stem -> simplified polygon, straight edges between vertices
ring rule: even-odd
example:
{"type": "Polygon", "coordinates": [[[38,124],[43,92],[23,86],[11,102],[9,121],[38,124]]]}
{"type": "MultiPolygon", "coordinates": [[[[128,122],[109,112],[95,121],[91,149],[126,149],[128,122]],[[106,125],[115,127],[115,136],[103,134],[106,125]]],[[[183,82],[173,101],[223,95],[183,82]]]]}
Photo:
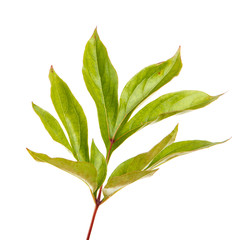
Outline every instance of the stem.
{"type": "MultiPolygon", "coordinates": [[[[96,203],[91,222],[87,236],[86,240],[89,240],[90,238],[90,237],[94,223],[95,219],[98,209],[102,202],[101,199],[102,185],[99,190],[98,195],[95,202],[96,203]]],[[[108,151],[107,154],[106,161],[108,165],[108,163],[113,143],[116,142],[112,139],[110,139],[110,146],[108,151]]]]}
{"type": "Polygon", "coordinates": [[[96,214],[99,207],[99,206],[100,205],[96,204],[92,218],[88,233],[86,240],[89,240],[90,238],[91,233],[93,226],[96,214]]]}
{"type": "Polygon", "coordinates": [[[109,149],[107,153],[106,161],[107,165],[110,158],[111,151],[113,144],[115,141],[114,139],[110,139],[110,145],[109,149]]]}

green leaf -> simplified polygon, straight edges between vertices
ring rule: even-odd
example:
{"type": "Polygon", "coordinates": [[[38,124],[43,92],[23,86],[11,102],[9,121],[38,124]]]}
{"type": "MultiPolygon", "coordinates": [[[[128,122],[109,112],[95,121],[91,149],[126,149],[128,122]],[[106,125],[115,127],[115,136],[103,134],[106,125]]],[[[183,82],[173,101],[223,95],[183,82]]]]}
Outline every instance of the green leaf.
{"type": "Polygon", "coordinates": [[[54,141],[55,141],[61,144],[66,147],[69,151],[72,151],[71,147],[61,127],[59,123],[51,114],[33,103],[32,102],[32,106],[34,110],[41,120],[45,128],[48,132],[54,141]]]}
{"type": "Polygon", "coordinates": [[[139,171],[127,173],[120,176],[115,176],[110,178],[107,183],[103,190],[103,195],[104,193],[105,200],[110,197],[118,191],[128,185],[140,179],[148,176],[152,176],[158,169],[154,169],[156,170],[139,171]]]}
{"type": "Polygon", "coordinates": [[[125,174],[128,173],[128,169],[135,157],[133,157],[123,162],[116,167],[110,176],[109,179],[116,176],[120,176],[125,174]]]}
{"type": "Polygon", "coordinates": [[[110,140],[113,135],[113,130],[114,128],[118,110],[118,77],[116,72],[108,56],[107,50],[101,41],[97,33],[96,28],[91,38],[88,42],[85,48],[84,56],[83,61],[83,67],[82,71],[87,88],[95,102],[97,108],[99,123],[100,128],[102,137],[107,148],[109,148],[110,140]]]}
{"type": "Polygon", "coordinates": [[[142,128],[152,123],[157,122],[171,116],[193,110],[201,108],[207,105],[216,100],[220,96],[211,96],[203,92],[199,91],[185,90],[187,91],[182,91],[166,94],[153,101],[145,106],[130,119],[116,136],[115,144],[114,145],[114,149],[118,147],[122,143],[129,137],[137,131],[142,128]]]}
{"type": "Polygon", "coordinates": [[[169,134],[164,138],[149,151],[138,155],[121,163],[113,172],[110,177],[118,176],[131,172],[136,171],[140,171],[145,170],[155,157],[166,147],[174,142],[178,131],[178,124],[170,134],[169,134]]]}
{"type": "Polygon", "coordinates": [[[167,147],[156,156],[150,164],[148,168],[148,169],[152,169],[157,167],[162,164],[172,159],[173,158],[186,154],[202,149],[206,148],[219,144],[223,143],[226,141],[220,142],[212,142],[200,140],[191,140],[189,141],[185,141],[177,142],[172,144],[167,147]]]}
{"type": "Polygon", "coordinates": [[[77,162],[61,158],[51,158],[48,156],[44,154],[34,152],[28,149],[27,149],[30,154],[35,160],[48,163],[69,173],[77,177],[85,182],[89,187],[92,193],[97,189],[97,173],[95,167],[90,163],[84,161],[82,162],[77,162]]]}
{"type": "Polygon", "coordinates": [[[97,183],[98,189],[102,185],[106,177],[107,171],[107,165],[106,160],[102,153],[99,151],[94,142],[94,139],[92,142],[91,148],[91,152],[90,161],[95,167],[97,171],[97,183]]]}
{"type": "Polygon", "coordinates": [[[166,84],[176,76],[178,75],[182,67],[182,64],[180,54],[180,47],[173,57],[166,61],[146,67],[134,76],[126,85],[121,93],[119,110],[115,130],[116,134],[120,129],[127,121],[130,117],[135,108],[153,93],[166,84]]]}
{"type": "Polygon", "coordinates": [[[75,156],[78,161],[89,161],[88,144],[88,137],[87,120],[82,108],[76,99],[73,95],[66,83],[56,74],[52,66],[51,67],[49,77],[51,84],[51,97],[52,101],[57,113],[63,124],[68,134],[75,156]]]}

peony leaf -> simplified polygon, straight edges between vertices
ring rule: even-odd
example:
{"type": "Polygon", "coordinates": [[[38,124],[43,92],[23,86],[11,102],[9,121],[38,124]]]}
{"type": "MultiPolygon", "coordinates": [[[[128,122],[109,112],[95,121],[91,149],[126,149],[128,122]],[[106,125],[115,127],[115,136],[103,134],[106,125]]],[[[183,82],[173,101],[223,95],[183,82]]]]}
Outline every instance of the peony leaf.
{"type": "Polygon", "coordinates": [[[102,185],[106,177],[107,171],[107,165],[106,160],[102,153],[99,151],[94,142],[94,140],[93,139],[91,146],[91,151],[90,162],[93,164],[97,171],[97,183],[98,189],[102,185]]]}
{"type": "Polygon", "coordinates": [[[140,171],[145,170],[148,166],[159,153],[166,147],[174,142],[178,131],[178,124],[171,133],[164,138],[149,151],[138,155],[121,163],[113,172],[110,177],[118,176],[131,172],[136,171],[140,171]]]}
{"type": "Polygon", "coordinates": [[[73,161],[62,158],[51,158],[48,156],[44,154],[34,152],[28,149],[27,149],[30,154],[35,160],[48,163],[69,173],[77,177],[85,182],[89,187],[92,193],[96,191],[97,187],[97,172],[94,166],[90,163],[83,161],[84,162],[73,161]]]}
{"type": "Polygon", "coordinates": [[[91,38],[88,42],[85,48],[84,56],[83,61],[83,67],[82,71],[87,88],[95,102],[97,109],[100,129],[102,137],[107,148],[109,148],[110,140],[113,135],[113,131],[117,115],[118,109],[118,77],[116,72],[108,56],[107,50],[101,41],[99,37],[96,28],[91,38]]]}
{"type": "Polygon", "coordinates": [[[51,114],[40,107],[32,103],[32,106],[34,110],[41,120],[45,128],[48,132],[54,141],[55,141],[61,144],[67,148],[68,150],[72,152],[71,146],[70,145],[64,133],[64,132],[59,123],[51,114]]]}
{"type": "Polygon", "coordinates": [[[87,120],[82,108],[76,99],[71,92],[69,88],[65,82],[56,74],[52,66],[51,67],[49,77],[51,84],[51,97],[52,101],[57,113],[63,124],[68,134],[72,147],[75,156],[78,161],[89,161],[88,144],[88,137],[87,120]]]}
{"type": "Polygon", "coordinates": [[[137,131],[142,128],[152,123],[157,122],[171,116],[193,110],[201,108],[209,104],[217,99],[220,95],[216,96],[212,96],[200,91],[196,91],[182,91],[170,93],[164,95],[151,102],[144,107],[131,118],[125,125],[121,130],[121,131],[117,133],[114,148],[115,149],[129,137],[137,131]]]}
{"type": "Polygon", "coordinates": [[[145,68],[138,73],[127,83],[122,92],[120,98],[119,112],[118,113],[115,130],[115,134],[119,136],[117,133],[124,125],[126,123],[137,106],[153,93],[170,81],[176,76],[178,75],[182,67],[182,64],[180,56],[180,47],[174,56],[168,60],[157,64],[154,64],[145,68]]]}
{"type": "Polygon", "coordinates": [[[128,185],[138,180],[148,176],[152,176],[158,169],[154,169],[156,170],[138,171],[128,173],[118,176],[111,177],[108,181],[106,185],[103,189],[104,198],[105,200],[110,197],[118,191],[128,185]]]}
{"type": "Polygon", "coordinates": [[[193,152],[202,149],[226,142],[228,140],[221,142],[212,142],[200,140],[188,140],[190,141],[186,141],[176,142],[168,146],[157,155],[150,164],[148,168],[148,169],[152,169],[157,167],[166,162],[176,157],[193,152]]]}

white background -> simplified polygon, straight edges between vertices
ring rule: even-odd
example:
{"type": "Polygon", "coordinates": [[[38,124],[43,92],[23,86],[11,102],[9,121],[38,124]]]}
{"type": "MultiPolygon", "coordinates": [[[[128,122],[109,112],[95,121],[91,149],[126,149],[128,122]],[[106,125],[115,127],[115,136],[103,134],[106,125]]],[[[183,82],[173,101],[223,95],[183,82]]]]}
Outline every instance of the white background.
{"type": "Polygon", "coordinates": [[[85,111],[89,124],[89,145],[93,137],[101,152],[105,152],[98,128],[96,109],[83,81],[81,70],[84,47],[97,25],[101,39],[107,47],[112,62],[119,74],[119,92],[131,77],[144,67],[171,58],[180,44],[183,66],[180,75],[151,97],[146,103],[168,92],[187,89],[201,90],[213,95],[228,92],[220,99],[203,109],[168,119],[144,129],[127,140],[112,156],[109,167],[109,173],[121,162],[150,148],[173,129],[176,123],[180,122],[178,140],[200,139],[214,141],[222,141],[232,136],[231,140],[224,144],[175,159],[163,165],[153,177],[144,179],[122,190],[100,207],[90,239],[109,239],[204,240],[233,239],[246,240],[246,206],[245,185],[246,181],[245,136],[245,73],[246,63],[245,58],[246,48],[245,25],[246,21],[244,1],[209,0],[205,1],[183,1],[179,0],[167,1],[74,1],[45,0],[41,1],[13,0],[0,2],[0,80],[1,92],[0,96],[1,116],[0,132],[1,140],[0,191],[0,239],[5,240],[23,239],[28,240],[74,240],[85,239],[94,206],[89,191],[84,183],[70,175],[47,164],[35,162],[28,154],[25,148],[55,156],[71,158],[64,148],[52,140],[31,108],[32,101],[56,116],[50,97],[50,84],[47,76],[51,63],[56,71],[68,84],[85,111]]]}

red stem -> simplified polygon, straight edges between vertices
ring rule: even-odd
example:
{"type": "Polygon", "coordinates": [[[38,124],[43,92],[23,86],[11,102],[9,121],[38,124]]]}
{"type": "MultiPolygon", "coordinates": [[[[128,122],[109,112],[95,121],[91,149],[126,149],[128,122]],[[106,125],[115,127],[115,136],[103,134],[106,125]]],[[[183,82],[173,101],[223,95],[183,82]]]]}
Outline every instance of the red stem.
{"type": "Polygon", "coordinates": [[[96,204],[92,218],[88,233],[86,240],[89,240],[90,238],[91,233],[93,226],[96,214],[99,207],[99,206],[100,205],[96,204]]]}
{"type": "MultiPolygon", "coordinates": [[[[94,223],[95,219],[98,209],[102,202],[101,199],[102,185],[99,190],[98,195],[95,202],[96,202],[95,208],[93,214],[91,222],[87,236],[86,240],[89,240],[90,238],[90,237],[94,223]]],[[[106,161],[108,165],[108,163],[113,143],[115,142],[114,140],[110,139],[110,146],[107,154],[106,161]]]]}

